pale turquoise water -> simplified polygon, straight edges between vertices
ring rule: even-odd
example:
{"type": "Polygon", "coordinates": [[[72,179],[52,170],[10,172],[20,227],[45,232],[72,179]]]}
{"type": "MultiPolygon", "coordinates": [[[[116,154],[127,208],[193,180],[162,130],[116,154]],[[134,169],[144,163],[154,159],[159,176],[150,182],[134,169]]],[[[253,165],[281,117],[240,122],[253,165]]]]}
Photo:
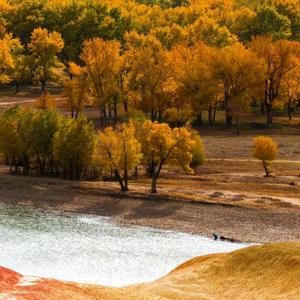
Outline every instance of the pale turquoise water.
{"type": "Polygon", "coordinates": [[[195,256],[213,253],[230,251],[247,246],[246,244],[235,244],[223,242],[216,242],[211,239],[195,235],[138,226],[123,226],[117,223],[112,218],[82,214],[61,213],[19,206],[13,206],[0,203],[0,265],[13,269],[23,274],[81,282],[94,283],[106,285],[118,286],[152,280],[166,274],[179,264],[195,256]]]}

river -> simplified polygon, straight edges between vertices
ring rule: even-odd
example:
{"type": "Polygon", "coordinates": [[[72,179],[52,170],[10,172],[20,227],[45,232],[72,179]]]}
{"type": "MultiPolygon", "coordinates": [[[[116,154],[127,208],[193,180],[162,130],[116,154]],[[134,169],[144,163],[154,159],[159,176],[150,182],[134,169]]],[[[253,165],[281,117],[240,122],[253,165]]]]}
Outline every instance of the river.
{"type": "Polygon", "coordinates": [[[179,264],[193,257],[212,253],[227,252],[247,246],[247,244],[239,244],[217,241],[201,236],[166,230],[154,229],[149,227],[120,225],[111,218],[93,215],[65,213],[49,210],[44,210],[23,206],[15,206],[0,203],[0,265],[9,268],[26,275],[54,278],[64,280],[113,286],[120,286],[157,279],[170,271],[179,264]]]}

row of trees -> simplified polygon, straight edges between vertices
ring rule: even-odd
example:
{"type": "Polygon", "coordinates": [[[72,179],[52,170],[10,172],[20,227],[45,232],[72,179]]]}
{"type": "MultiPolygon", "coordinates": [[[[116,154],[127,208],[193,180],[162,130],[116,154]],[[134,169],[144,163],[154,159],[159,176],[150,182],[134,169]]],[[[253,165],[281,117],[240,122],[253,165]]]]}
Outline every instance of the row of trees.
{"type": "Polygon", "coordinates": [[[151,190],[154,194],[157,190],[156,185],[162,169],[167,165],[178,165],[187,173],[192,173],[194,168],[202,164],[205,158],[203,142],[197,132],[187,127],[171,128],[167,125],[149,121],[124,123],[114,128],[108,127],[103,131],[96,134],[92,124],[82,117],[76,119],[66,118],[53,110],[46,110],[22,109],[15,107],[6,111],[0,118],[0,152],[6,157],[11,173],[19,174],[22,169],[22,175],[29,175],[34,169],[37,175],[52,174],[61,175],[65,178],[78,180],[84,176],[93,176],[97,173],[102,175],[111,174],[119,183],[122,191],[128,191],[128,181],[137,171],[138,166],[143,167],[147,174],[152,180],[151,190]]]}
{"type": "MultiPolygon", "coordinates": [[[[176,44],[169,50],[164,49],[158,40],[128,32],[125,37],[126,41],[125,48],[117,41],[107,41],[97,38],[85,41],[80,57],[82,64],[78,65],[73,62],[68,63],[69,80],[65,80],[64,94],[66,99],[66,107],[76,119],[82,112],[85,105],[90,104],[99,109],[101,121],[105,121],[108,117],[118,119],[118,115],[134,111],[139,111],[151,117],[152,121],[182,123],[194,118],[201,122],[202,112],[207,111],[210,125],[214,123],[216,109],[221,107],[226,111],[226,125],[231,127],[234,118],[239,125],[239,119],[254,105],[260,105],[262,113],[266,114],[267,124],[273,124],[273,109],[281,104],[286,108],[290,119],[299,100],[300,88],[300,43],[286,40],[274,40],[270,37],[257,37],[246,45],[237,42],[221,49],[208,46],[202,42],[176,44]]],[[[64,43],[59,32],[49,33],[47,29],[38,28],[33,31],[28,47],[29,54],[25,55],[19,40],[7,34],[0,42],[1,68],[0,79],[3,84],[13,80],[18,88],[20,80],[31,77],[41,84],[44,97],[46,97],[46,84],[57,76],[58,54],[64,47],[64,43]]]]}
{"type": "Polygon", "coordinates": [[[81,0],[74,1],[70,0],[57,1],[45,0],[0,0],[0,13],[2,28],[6,27],[8,31],[21,38],[23,44],[28,44],[31,33],[35,28],[41,27],[46,28],[50,31],[60,31],[66,43],[66,47],[63,51],[62,56],[63,61],[67,62],[71,60],[77,62],[83,41],[96,37],[124,42],[124,32],[135,31],[139,34],[151,35],[159,39],[166,49],[184,39],[192,40],[200,38],[215,46],[223,46],[234,40],[245,42],[258,35],[273,34],[280,39],[299,40],[300,24],[299,0],[278,0],[274,1],[264,0],[255,1],[251,0],[186,0],[182,1],[174,0],[129,0],[125,1],[119,0],[105,0],[101,1],[81,0]]]}
{"type": "Polygon", "coordinates": [[[291,41],[281,40],[274,41],[271,37],[257,37],[246,45],[237,42],[232,45],[220,49],[208,46],[202,42],[198,42],[191,44],[177,44],[169,50],[164,50],[158,41],[132,34],[126,34],[126,51],[122,51],[119,43],[114,41],[105,41],[97,38],[85,42],[81,56],[82,66],[80,67],[72,63],[69,68],[73,78],[66,84],[67,106],[78,115],[83,106],[84,99],[91,100],[95,107],[99,108],[102,119],[113,115],[117,118],[118,106],[124,112],[128,112],[129,107],[142,112],[158,122],[165,120],[179,123],[196,117],[200,123],[202,112],[207,111],[210,125],[214,123],[214,111],[218,108],[223,107],[226,113],[226,126],[232,126],[234,118],[238,126],[241,117],[255,104],[260,106],[268,124],[273,124],[273,108],[281,104],[287,109],[289,118],[292,118],[292,113],[299,100],[300,90],[300,43],[291,41]],[[90,90],[86,88],[90,82],[90,90]]]}
{"type": "Polygon", "coordinates": [[[299,19],[296,0],[277,1],[271,5],[262,1],[255,7],[248,1],[215,0],[207,1],[148,1],[146,6],[143,1],[114,1],[110,3],[95,1],[75,1],[67,0],[60,3],[53,1],[25,1],[13,0],[8,3],[2,0],[0,4],[3,31],[0,35],[0,85],[14,82],[18,92],[20,83],[26,81],[38,82],[43,90],[42,108],[47,108],[46,86],[49,81],[56,80],[62,73],[57,69],[65,67],[70,79],[65,81],[64,93],[67,108],[75,119],[81,114],[85,105],[92,105],[99,110],[102,123],[108,118],[118,119],[123,114],[145,114],[160,122],[164,121],[181,125],[194,118],[201,124],[202,113],[207,111],[209,124],[214,124],[217,109],[225,110],[227,127],[232,125],[235,119],[239,134],[239,120],[253,107],[260,107],[268,123],[272,125],[274,108],[285,108],[290,119],[299,100],[300,88],[300,46],[297,28],[299,19]],[[115,25],[120,30],[119,34],[106,35],[103,28],[105,21],[111,34],[115,25]],[[141,13],[141,21],[137,20],[136,13],[141,13]],[[122,30],[116,24],[122,19],[122,30]],[[15,35],[5,33],[6,28],[15,35]]]}

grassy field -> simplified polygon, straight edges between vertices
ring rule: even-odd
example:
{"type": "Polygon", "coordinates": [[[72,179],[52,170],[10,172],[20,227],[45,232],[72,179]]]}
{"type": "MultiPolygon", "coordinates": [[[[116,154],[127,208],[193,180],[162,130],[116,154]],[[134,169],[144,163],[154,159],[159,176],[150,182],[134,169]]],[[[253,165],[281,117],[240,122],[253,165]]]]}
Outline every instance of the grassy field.
{"type": "Polygon", "coordinates": [[[216,254],[195,258],[181,265],[167,275],[153,282],[135,285],[122,288],[113,288],[93,286],[61,282],[55,280],[30,278],[0,267],[2,299],[13,299],[34,300],[38,299],[85,300],[89,299],[114,300],[120,299],[127,300],[170,300],[235,299],[247,300],[254,299],[299,299],[300,291],[300,243],[286,243],[251,247],[225,254],[216,254]]]}

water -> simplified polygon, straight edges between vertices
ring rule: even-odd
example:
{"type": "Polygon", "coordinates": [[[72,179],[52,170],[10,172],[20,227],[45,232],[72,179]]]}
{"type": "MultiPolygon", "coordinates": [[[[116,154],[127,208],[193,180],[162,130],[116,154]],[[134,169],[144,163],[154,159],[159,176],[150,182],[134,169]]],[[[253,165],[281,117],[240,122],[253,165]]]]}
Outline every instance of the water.
{"type": "Polygon", "coordinates": [[[94,283],[103,285],[118,286],[153,280],[163,276],[179,264],[195,256],[213,253],[230,251],[247,246],[246,244],[235,244],[223,242],[216,242],[211,239],[189,234],[138,226],[123,226],[114,222],[112,218],[82,214],[60,213],[48,210],[33,209],[29,207],[15,206],[0,204],[0,265],[10,268],[24,274],[87,283],[94,283]]]}

